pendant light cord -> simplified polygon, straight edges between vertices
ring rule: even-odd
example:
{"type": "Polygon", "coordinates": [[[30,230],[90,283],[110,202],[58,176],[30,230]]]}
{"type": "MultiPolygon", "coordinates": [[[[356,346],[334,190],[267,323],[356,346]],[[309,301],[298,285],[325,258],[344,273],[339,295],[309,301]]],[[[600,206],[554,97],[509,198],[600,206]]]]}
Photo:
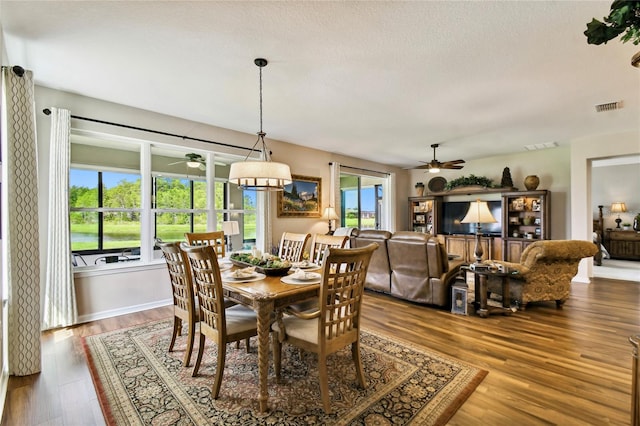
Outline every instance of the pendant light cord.
{"type": "Polygon", "coordinates": [[[259,135],[263,133],[263,104],[262,83],[262,67],[259,66],[259,110],[260,116],[259,114],[260,124],[260,130],[259,135]]]}
{"type": "Polygon", "coordinates": [[[256,141],[250,151],[246,156],[244,161],[246,161],[249,157],[256,149],[255,149],[259,142],[263,143],[262,144],[262,161],[270,161],[270,156],[268,151],[266,145],[264,138],[266,134],[263,130],[263,91],[262,72],[262,68],[268,64],[266,59],[257,58],[253,61],[259,68],[259,119],[260,129],[258,133],[258,137],[256,141]]]}

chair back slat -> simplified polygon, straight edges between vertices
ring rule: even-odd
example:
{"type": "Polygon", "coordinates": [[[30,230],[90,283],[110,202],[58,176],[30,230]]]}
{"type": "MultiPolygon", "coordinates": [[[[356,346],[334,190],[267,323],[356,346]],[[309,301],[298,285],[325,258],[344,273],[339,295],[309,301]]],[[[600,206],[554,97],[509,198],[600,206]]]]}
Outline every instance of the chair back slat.
{"type": "Polygon", "coordinates": [[[182,249],[187,255],[191,268],[193,277],[193,281],[197,289],[197,294],[200,307],[201,322],[212,329],[226,336],[226,329],[225,308],[220,270],[215,250],[213,246],[207,245],[200,245],[196,246],[182,245],[182,249]]]}
{"type": "Polygon", "coordinates": [[[191,246],[208,245],[213,246],[217,255],[221,257],[225,257],[225,236],[223,231],[209,231],[211,232],[197,233],[186,233],[184,234],[188,244],[191,246]]]}
{"type": "Polygon", "coordinates": [[[299,233],[284,232],[281,238],[278,257],[283,260],[286,260],[292,262],[298,262],[302,261],[305,247],[311,235],[308,233],[305,234],[299,233]]]}
{"type": "Polygon", "coordinates": [[[310,254],[310,261],[321,266],[323,262],[327,248],[344,248],[349,236],[339,236],[319,234],[315,234],[312,240],[310,254]]]}

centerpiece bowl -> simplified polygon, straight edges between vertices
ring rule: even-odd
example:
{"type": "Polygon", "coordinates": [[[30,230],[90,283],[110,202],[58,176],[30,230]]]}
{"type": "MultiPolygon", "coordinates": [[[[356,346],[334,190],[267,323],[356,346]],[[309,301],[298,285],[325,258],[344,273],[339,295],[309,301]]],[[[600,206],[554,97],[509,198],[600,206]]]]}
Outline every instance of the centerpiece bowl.
{"type": "Polygon", "coordinates": [[[254,267],[257,272],[262,273],[268,276],[283,276],[287,274],[292,266],[290,262],[282,260],[275,256],[267,259],[254,257],[249,253],[232,253],[229,258],[233,264],[239,267],[254,267]]]}

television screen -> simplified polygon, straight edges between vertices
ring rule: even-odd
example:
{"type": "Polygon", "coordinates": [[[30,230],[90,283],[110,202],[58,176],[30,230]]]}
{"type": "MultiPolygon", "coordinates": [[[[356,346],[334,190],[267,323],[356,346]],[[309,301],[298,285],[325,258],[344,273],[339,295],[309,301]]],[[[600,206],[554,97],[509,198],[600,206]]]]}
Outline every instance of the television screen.
{"type": "MultiPolygon", "coordinates": [[[[466,214],[468,210],[470,202],[465,201],[459,202],[444,202],[442,205],[442,233],[451,235],[460,234],[475,234],[476,230],[476,224],[466,223],[460,223],[466,214]]],[[[501,201],[488,201],[489,208],[492,214],[497,221],[496,223],[481,224],[482,230],[482,234],[489,234],[495,236],[501,235],[502,226],[501,221],[501,201]]]]}

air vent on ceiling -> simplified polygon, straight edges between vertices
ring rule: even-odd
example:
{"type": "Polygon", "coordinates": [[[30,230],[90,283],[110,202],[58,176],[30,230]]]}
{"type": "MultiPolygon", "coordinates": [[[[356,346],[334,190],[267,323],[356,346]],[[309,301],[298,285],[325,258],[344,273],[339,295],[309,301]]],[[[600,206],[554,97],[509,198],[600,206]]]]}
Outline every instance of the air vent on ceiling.
{"type": "Polygon", "coordinates": [[[596,112],[600,112],[611,111],[615,110],[620,109],[624,106],[622,101],[617,101],[619,102],[613,102],[601,104],[595,106],[596,112]]]}
{"type": "Polygon", "coordinates": [[[545,143],[542,143],[527,145],[526,144],[525,149],[530,151],[535,150],[554,148],[558,146],[557,142],[549,142],[545,143]]]}

